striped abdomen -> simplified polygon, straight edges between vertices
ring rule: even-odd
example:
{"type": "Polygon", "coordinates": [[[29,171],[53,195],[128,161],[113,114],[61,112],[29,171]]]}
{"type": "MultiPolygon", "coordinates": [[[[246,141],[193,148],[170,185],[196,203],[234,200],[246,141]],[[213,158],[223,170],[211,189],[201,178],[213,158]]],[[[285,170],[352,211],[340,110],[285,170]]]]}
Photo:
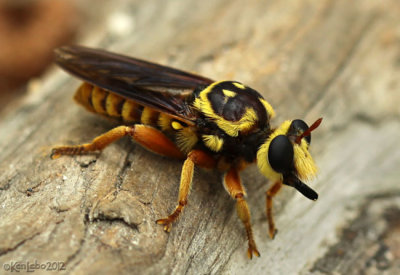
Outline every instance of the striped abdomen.
{"type": "Polygon", "coordinates": [[[168,116],[152,109],[139,104],[131,100],[122,97],[118,95],[87,83],[83,83],[76,92],[74,99],[88,110],[92,112],[100,114],[104,116],[120,120],[125,123],[129,124],[140,123],[159,127],[163,130],[167,130],[170,126],[171,122],[171,118],[168,116]]]}

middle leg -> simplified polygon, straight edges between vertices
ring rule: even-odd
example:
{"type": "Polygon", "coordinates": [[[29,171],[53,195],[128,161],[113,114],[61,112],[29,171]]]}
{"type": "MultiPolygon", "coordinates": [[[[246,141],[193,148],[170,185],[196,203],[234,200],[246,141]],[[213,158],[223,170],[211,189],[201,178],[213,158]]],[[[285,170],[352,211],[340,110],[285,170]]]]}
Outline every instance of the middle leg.
{"type": "Polygon", "coordinates": [[[204,168],[214,168],[216,164],[215,160],[210,156],[206,153],[200,150],[194,150],[188,153],[187,158],[184,163],[182,168],[178,200],[178,204],[172,214],[165,218],[156,221],[157,224],[164,225],[164,230],[169,233],[173,222],[176,221],[186,205],[188,196],[193,178],[194,166],[197,165],[204,168]]]}

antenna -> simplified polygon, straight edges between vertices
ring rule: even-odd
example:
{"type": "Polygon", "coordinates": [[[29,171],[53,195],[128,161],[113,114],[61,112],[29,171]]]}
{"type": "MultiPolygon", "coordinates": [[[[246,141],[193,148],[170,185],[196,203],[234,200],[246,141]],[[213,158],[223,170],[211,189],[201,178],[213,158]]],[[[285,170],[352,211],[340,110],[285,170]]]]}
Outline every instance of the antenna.
{"type": "Polygon", "coordinates": [[[310,135],[312,131],[316,129],[321,123],[322,122],[322,118],[320,118],[314,122],[308,129],[299,136],[296,138],[295,143],[300,144],[302,138],[303,138],[310,135]]]}

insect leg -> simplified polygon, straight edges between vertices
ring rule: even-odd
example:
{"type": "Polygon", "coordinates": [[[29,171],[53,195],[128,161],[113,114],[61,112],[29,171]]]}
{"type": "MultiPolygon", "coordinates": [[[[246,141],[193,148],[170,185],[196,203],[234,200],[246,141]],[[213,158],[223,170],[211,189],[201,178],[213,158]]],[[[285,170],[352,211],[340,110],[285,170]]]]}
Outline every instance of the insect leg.
{"type": "Polygon", "coordinates": [[[247,255],[251,260],[253,254],[259,257],[260,255],[257,249],[253,236],[251,225],[251,218],[249,208],[246,201],[244,197],[246,194],[244,188],[241,183],[240,177],[237,168],[232,167],[225,175],[224,180],[224,185],[229,194],[236,200],[236,206],[238,215],[240,219],[243,223],[245,227],[247,235],[248,241],[248,246],[249,246],[247,255]]]}
{"type": "Polygon", "coordinates": [[[170,232],[172,223],[177,219],[187,203],[187,199],[192,181],[194,169],[194,165],[206,168],[211,168],[215,167],[216,163],[214,159],[210,156],[204,152],[199,150],[192,150],[188,155],[183,165],[181,176],[179,192],[178,203],[173,213],[166,218],[157,220],[156,223],[162,225],[164,225],[164,229],[166,232],[170,232]]]}
{"type": "Polygon", "coordinates": [[[82,145],[62,146],[56,147],[52,149],[51,158],[55,159],[63,155],[77,155],[84,154],[89,152],[100,151],[113,142],[133,132],[135,128],[127,126],[119,126],[95,138],[91,143],[81,144],[82,145]]]}
{"type": "Polygon", "coordinates": [[[134,126],[134,130],[132,134],[130,134],[134,140],[142,146],[151,151],[158,154],[172,158],[183,159],[186,157],[175,144],[166,136],[160,131],[150,126],[145,125],[141,124],[137,124],[134,126]]]}
{"type": "Polygon", "coordinates": [[[51,156],[54,160],[62,155],[78,155],[96,151],[100,151],[113,142],[127,135],[131,136],[135,141],[147,149],[154,152],[165,156],[183,159],[184,155],[175,144],[162,133],[153,127],[139,124],[132,126],[119,126],[97,137],[90,143],[80,145],[68,146],[62,146],[53,148],[51,156]]]}
{"type": "Polygon", "coordinates": [[[282,186],[282,182],[278,180],[266,193],[266,207],[267,217],[269,228],[269,235],[272,240],[277,233],[277,229],[275,227],[275,225],[272,213],[273,203],[273,197],[278,193],[282,186]]]}

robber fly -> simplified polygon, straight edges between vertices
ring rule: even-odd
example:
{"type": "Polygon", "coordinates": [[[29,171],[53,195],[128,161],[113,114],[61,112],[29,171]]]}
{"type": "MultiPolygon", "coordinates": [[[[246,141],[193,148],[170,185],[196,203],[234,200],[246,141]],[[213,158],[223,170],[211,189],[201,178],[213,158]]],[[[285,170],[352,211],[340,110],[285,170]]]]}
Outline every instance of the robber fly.
{"type": "Polygon", "coordinates": [[[60,67],[84,81],[75,93],[75,100],[89,111],[119,120],[121,125],[95,138],[92,142],[80,145],[55,147],[52,151],[52,159],[64,155],[77,155],[102,150],[113,142],[125,136],[130,136],[136,142],[147,149],[160,155],[184,160],[180,182],[178,203],[175,209],[168,217],[157,220],[157,224],[163,225],[165,231],[169,232],[172,224],[180,215],[187,203],[195,166],[219,170],[224,173],[223,184],[230,196],[236,200],[237,212],[246,229],[248,241],[248,257],[259,256],[252,232],[249,209],[245,199],[246,193],[240,178],[239,173],[250,164],[257,163],[260,172],[274,183],[266,193],[266,207],[270,238],[274,237],[276,231],[272,214],[272,199],[284,184],[293,187],[309,199],[314,200],[318,199],[318,194],[303,182],[314,178],[317,168],[308,150],[311,140],[311,132],[321,124],[321,117],[309,127],[303,120],[287,120],[276,128],[271,128],[270,121],[275,115],[273,108],[257,91],[236,81],[214,81],[208,78],[157,64],[104,51],[77,46],[69,46],[56,49],[56,62],[60,67]]]}

